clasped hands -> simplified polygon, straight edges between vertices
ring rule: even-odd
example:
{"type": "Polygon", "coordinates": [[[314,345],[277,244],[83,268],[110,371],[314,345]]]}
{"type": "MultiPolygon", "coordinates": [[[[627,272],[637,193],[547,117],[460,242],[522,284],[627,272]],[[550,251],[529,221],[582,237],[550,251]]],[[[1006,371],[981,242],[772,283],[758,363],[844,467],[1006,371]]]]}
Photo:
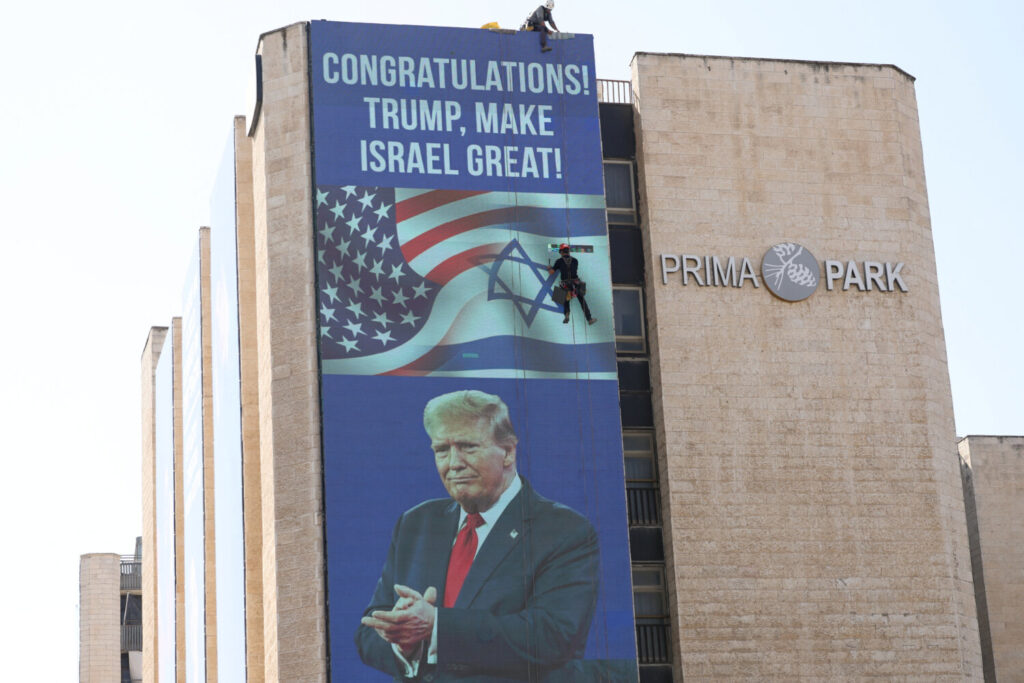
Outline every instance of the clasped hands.
{"type": "Polygon", "coordinates": [[[436,607],[437,591],[432,585],[422,594],[406,586],[395,584],[394,589],[399,598],[390,611],[377,610],[362,618],[361,624],[374,629],[382,639],[399,647],[406,659],[415,654],[423,642],[428,641],[432,632],[437,613],[436,607]]]}

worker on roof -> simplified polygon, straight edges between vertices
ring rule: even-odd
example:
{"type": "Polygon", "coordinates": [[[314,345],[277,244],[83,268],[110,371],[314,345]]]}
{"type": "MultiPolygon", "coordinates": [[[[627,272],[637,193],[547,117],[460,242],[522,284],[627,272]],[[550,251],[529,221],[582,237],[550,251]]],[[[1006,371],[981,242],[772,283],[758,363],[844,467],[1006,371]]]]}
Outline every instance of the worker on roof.
{"type": "Polygon", "coordinates": [[[554,7],[554,0],[547,0],[544,4],[540,6],[529,15],[524,25],[525,30],[530,30],[538,32],[540,37],[541,51],[546,52],[552,49],[547,43],[547,37],[550,33],[546,24],[549,23],[554,30],[559,31],[553,17],[551,11],[554,7]]]}
{"type": "Polygon", "coordinates": [[[578,276],[578,270],[579,264],[578,260],[570,255],[570,245],[562,243],[559,248],[561,258],[557,259],[554,265],[549,267],[548,272],[554,274],[556,270],[560,273],[561,279],[559,286],[566,291],[566,297],[564,303],[564,314],[563,323],[568,323],[570,316],[570,304],[573,297],[578,299],[588,323],[592,325],[598,320],[592,316],[591,312],[585,300],[586,283],[581,281],[578,276]]]}

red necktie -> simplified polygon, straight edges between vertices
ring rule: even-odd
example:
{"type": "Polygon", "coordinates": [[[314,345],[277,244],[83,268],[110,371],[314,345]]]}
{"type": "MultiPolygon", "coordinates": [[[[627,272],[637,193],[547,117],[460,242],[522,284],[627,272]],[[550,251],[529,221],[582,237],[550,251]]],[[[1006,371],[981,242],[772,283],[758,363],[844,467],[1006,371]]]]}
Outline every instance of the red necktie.
{"type": "Polygon", "coordinates": [[[483,518],[477,513],[473,513],[467,516],[465,523],[457,536],[451,552],[448,568],[444,595],[443,606],[449,608],[454,605],[474,558],[478,544],[478,540],[475,528],[484,524],[483,518]]]}

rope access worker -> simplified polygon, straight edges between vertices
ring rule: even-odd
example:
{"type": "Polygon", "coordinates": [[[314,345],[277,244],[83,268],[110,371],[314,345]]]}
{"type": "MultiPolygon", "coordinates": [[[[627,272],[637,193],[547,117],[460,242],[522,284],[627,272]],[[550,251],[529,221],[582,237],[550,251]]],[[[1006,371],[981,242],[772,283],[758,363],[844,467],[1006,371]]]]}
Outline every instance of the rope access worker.
{"type": "Polygon", "coordinates": [[[531,30],[539,33],[541,48],[541,52],[546,52],[552,49],[547,43],[547,37],[550,33],[545,23],[550,23],[555,32],[559,30],[553,18],[551,11],[554,7],[554,0],[546,0],[545,4],[537,7],[528,17],[524,25],[525,30],[531,30]]]}
{"type": "Polygon", "coordinates": [[[578,260],[570,255],[570,245],[562,243],[559,248],[561,258],[557,259],[554,265],[548,268],[549,273],[559,272],[561,277],[561,288],[567,290],[564,305],[564,314],[563,323],[568,323],[570,318],[570,304],[573,297],[578,299],[588,323],[591,325],[595,323],[597,319],[593,317],[585,299],[586,284],[578,278],[578,270],[579,264],[578,260]]]}

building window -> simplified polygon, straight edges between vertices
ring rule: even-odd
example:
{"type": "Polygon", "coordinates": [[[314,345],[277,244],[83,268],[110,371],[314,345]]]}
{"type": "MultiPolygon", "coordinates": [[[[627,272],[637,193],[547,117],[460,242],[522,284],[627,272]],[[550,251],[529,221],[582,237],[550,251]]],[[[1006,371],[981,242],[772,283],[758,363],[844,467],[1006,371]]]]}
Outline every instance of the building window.
{"type": "Polygon", "coordinates": [[[627,496],[628,516],[630,527],[660,525],[660,499],[656,466],[654,458],[653,438],[650,433],[636,432],[623,432],[623,445],[627,496]]]}
{"type": "Polygon", "coordinates": [[[652,434],[639,432],[623,432],[623,446],[625,461],[626,483],[648,484],[655,487],[658,481],[654,458],[652,434]]]}
{"type": "Polygon", "coordinates": [[[632,226],[609,226],[608,232],[611,254],[612,282],[616,284],[625,284],[641,286],[644,282],[644,254],[641,239],[641,233],[632,226]]]}
{"type": "Polygon", "coordinates": [[[638,658],[641,664],[651,664],[666,663],[670,661],[667,605],[664,577],[664,568],[660,565],[633,564],[632,571],[635,623],[636,621],[638,658]]]}
{"type": "Polygon", "coordinates": [[[638,624],[646,621],[655,620],[660,624],[667,618],[663,567],[659,565],[650,565],[634,564],[632,568],[633,591],[634,597],[634,613],[638,624]]]}
{"type": "Polygon", "coordinates": [[[636,211],[632,161],[605,161],[603,165],[604,169],[605,193],[609,224],[619,224],[636,225],[636,211]]]}
{"type": "Polygon", "coordinates": [[[643,290],[639,287],[615,286],[613,290],[613,302],[616,352],[642,352],[646,350],[644,330],[643,290]]]}
{"type": "Polygon", "coordinates": [[[620,356],[617,361],[617,370],[619,381],[619,389],[620,411],[622,422],[624,428],[653,428],[653,412],[650,393],[649,364],[646,359],[620,356]]]}
{"type": "Polygon", "coordinates": [[[121,625],[138,625],[142,623],[141,618],[142,607],[141,604],[141,596],[136,594],[123,594],[120,596],[121,608],[121,625]]]}

